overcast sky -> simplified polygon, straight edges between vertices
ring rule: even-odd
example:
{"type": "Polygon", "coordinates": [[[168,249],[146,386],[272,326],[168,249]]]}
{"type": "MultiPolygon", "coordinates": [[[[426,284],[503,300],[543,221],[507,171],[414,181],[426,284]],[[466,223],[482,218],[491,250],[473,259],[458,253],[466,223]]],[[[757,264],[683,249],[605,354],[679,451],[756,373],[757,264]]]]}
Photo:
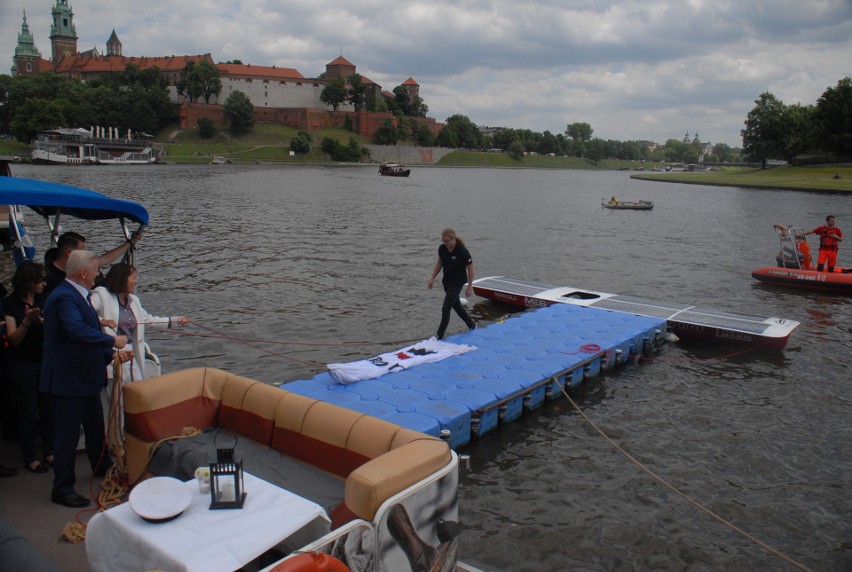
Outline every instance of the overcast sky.
{"type": "MultiPolygon", "coordinates": [[[[324,72],[326,63],[341,55],[357,66],[357,72],[390,90],[413,75],[431,115],[440,121],[460,113],[479,126],[501,126],[562,133],[570,122],[589,122],[595,137],[621,140],[648,139],[660,142],[698,132],[702,141],[741,147],[740,129],[757,96],[768,90],[785,103],[814,104],[825,89],[852,74],[852,0],[338,0],[312,2],[271,0],[183,0],[179,2],[126,0],[70,0],[80,51],[96,47],[101,51],[114,28],[128,57],[210,54],[216,62],[238,59],[247,64],[294,68],[308,78],[324,72]]],[[[0,0],[0,72],[9,74],[24,9],[36,46],[44,58],[50,59],[51,8],[57,0],[0,0]]]]}

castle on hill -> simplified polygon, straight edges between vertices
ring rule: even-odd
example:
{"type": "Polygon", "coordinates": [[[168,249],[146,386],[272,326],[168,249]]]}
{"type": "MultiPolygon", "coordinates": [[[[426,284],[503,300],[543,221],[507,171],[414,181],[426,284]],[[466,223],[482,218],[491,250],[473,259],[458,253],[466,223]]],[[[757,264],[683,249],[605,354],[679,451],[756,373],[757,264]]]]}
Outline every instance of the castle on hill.
{"type": "MultiPolygon", "coordinates": [[[[343,127],[348,115],[357,133],[370,138],[387,119],[397,126],[397,119],[389,112],[367,112],[363,109],[355,110],[351,103],[341,103],[336,112],[319,98],[328,82],[338,77],[346,78],[356,73],[356,66],[341,56],[326,64],[325,77],[309,78],[292,68],[214,62],[211,54],[155,57],[123,56],[123,46],[114,29],[107,40],[105,54],[95,48],[82,52],[78,51],[74,14],[67,0],[56,0],[52,10],[52,23],[50,33],[51,59],[44,59],[36,46],[24,13],[11,70],[11,76],[33,75],[48,71],[84,82],[102,75],[124,71],[127,65],[132,64],[143,70],[155,67],[166,81],[170,100],[180,106],[181,129],[196,127],[199,117],[210,117],[215,124],[224,125],[222,105],[231,93],[238,91],[244,92],[254,106],[258,123],[277,123],[308,131],[325,127],[343,127]],[[198,62],[205,60],[217,67],[222,85],[222,91],[207,103],[192,102],[178,92],[177,85],[188,62],[198,62]]],[[[365,76],[360,76],[368,98],[395,97],[365,76]]],[[[411,76],[401,84],[412,98],[419,97],[419,84],[411,76]]],[[[428,126],[436,136],[444,125],[430,118],[418,117],[417,121],[428,126]]]]}

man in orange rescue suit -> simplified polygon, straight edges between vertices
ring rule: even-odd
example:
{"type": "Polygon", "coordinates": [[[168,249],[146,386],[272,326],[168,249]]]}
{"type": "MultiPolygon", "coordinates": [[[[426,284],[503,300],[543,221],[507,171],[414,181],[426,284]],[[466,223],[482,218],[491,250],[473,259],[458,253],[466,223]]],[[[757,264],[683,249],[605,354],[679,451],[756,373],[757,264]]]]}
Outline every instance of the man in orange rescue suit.
{"type": "Polygon", "coordinates": [[[817,271],[822,271],[827,261],[827,272],[833,272],[836,264],[837,252],[839,244],[842,240],[842,231],[836,226],[835,217],[832,215],[827,215],[825,226],[820,226],[809,232],[805,232],[802,236],[813,234],[817,234],[820,238],[817,271]]]}

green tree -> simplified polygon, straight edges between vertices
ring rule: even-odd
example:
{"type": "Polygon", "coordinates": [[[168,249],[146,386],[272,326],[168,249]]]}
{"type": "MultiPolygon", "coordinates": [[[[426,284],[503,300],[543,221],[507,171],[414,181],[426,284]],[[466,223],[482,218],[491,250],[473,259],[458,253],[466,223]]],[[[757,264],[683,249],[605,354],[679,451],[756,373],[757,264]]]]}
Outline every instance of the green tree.
{"type": "Polygon", "coordinates": [[[200,138],[205,139],[209,139],[216,135],[216,129],[213,120],[209,117],[204,116],[199,118],[197,124],[200,138]]]}
{"type": "Polygon", "coordinates": [[[9,131],[19,142],[31,142],[39,132],[65,126],[62,112],[56,101],[39,99],[30,99],[21,106],[10,123],[9,131]]]}
{"type": "Polygon", "coordinates": [[[593,132],[592,127],[587,123],[577,122],[567,125],[565,133],[567,136],[578,142],[583,143],[590,140],[593,132]]]}
{"type": "Polygon", "coordinates": [[[598,164],[607,156],[606,151],[606,141],[599,138],[594,138],[587,142],[586,147],[585,158],[591,161],[595,164],[598,164]]]}
{"type": "Polygon", "coordinates": [[[571,138],[571,150],[576,157],[582,157],[586,155],[586,150],[587,142],[590,141],[593,131],[589,123],[575,122],[566,127],[565,135],[571,138]]]}
{"type": "Polygon", "coordinates": [[[393,88],[394,100],[398,109],[405,115],[411,115],[411,98],[406,87],[400,85],[393,88]]]}
{"type": "Polygon", "coordinates": [[[239,134],[247,132],[254,126],[255,118],[255,113],[253,105],[247,95],[241,91],[234,91],[228,97],[223,106],[223,113],[224,119],[230,123],[230,129],[232,133],[239,134]]]}
{"type": "Polygon", "coordinates": [[[195,60],[188,60],[181,72],[180,78],[176,84],[176,89],[178,94],[187,98],[190,103],[201,95],[199,86],[192,80],[196,64],[195,60]]]}
{"type": "Polygon", "coordinates": [[[332,106],[333,110],[336,111],[341,103],[345,102],[347,97],[347,91],[345,81],[342,77],[335,77],[326,84],[320,95],[320,100],[328,105],[332,106]]]}
{"type": "Polygon", "coordinates": [[[813,151],[818,145],[816,131],[815,107],[811,105],[794,104],[786,107],[784,114],[784,125],[785,135],[783,145],[784,156],[791,164],[797,155],[813,151]]]}
{"type": "Polygon", "coordinates": [[[546,155],[553,153],[554,155],[557,150],[557,146],[556,137],[551,132],[546,130],[542,134],[541,138],[538,144],[538,153],[546,155]]]}
{"type": "Polygon", "coordinates": [[[358,110],[364,108],[366,104],[366,85],[363,83],[361,75],[356,73],[348,77],[347,80],[348,86],[346,90],[346,98],[353,106],[355,110],[358,110]]]}
{"type": "Polygon", "coordinates": [[[202,59],[197,62],[192,60],[188,61],[181,73],[181,77],[177,84],[177,89],[178,93],[189,98],[189,101],[204,98],[205,103],[209,103],[211,97],[220,93],[222,89],[222,84],[219,71],[211,62],[205,59],[202,59]]]}
{"type": "Polygon", "coordinates": [[[209,103],[211,97],[220,95],[222,88],[222,84],[218,68],[208,60],[202,59],[195,68],[195,76],[194,81],[198,82],[200,94],[205,99],[205,103],[209,103]]]}
{"type": "Polygon", "coordinates": [[[367,150],[360,146],[355,138],[350,138],[348,145],[344,145],[333,139],[326,137],[321,143],[321,149],[329,155],[334,161],[348,161],[346,162],[358,161],[367,154],[367,150]]]}
{"type": "Polygon", "coordinates": [[[309,133],[305,131],[299,131],[290,141],[289,149],[294,152],[305,154],[310,151],[311,137],[309,133]]]}
{"type": "Polygon", "coordinates": [[[817,102],[814,117],[817,134],[821,142],[821,146],[824,150],[844,155],[852,154],[852,79],[847,77],[840,80],[836,86],[828,88],[821,96],[817,102]]]}
{"type": "Polygon", "coordinates": [[[745,156],[751,160],[759,161],[765,170],[768,158],[777,158],[785,156],[784,148],[787,135],[785,127],[785,116],[786,108],[784,104],[772,94],[764,91],[755,102],[755,107],[749,112],[745,121],[745,127],[741,132],[743,143],[743,149],[745,156]]]}
{"type": "Polygon", "coordinates": [[[373,138],[373,142],[378,145],[395,145],[399,139],[399,133],[397,128],[395,127],[390,119],[386,119],[380,128],[378,128],[373,138]]]}
{"type": "Polygon", "coordinates": [[[478,127],[469,120],[468,116],[457,114],[448,118],[438,137],[438,144],[445,147],[462,147],[468,149],[477,149],[482,148],[482,135],[478,127]]]}
{"type": "Polygon", "coordinates": [[[723,143],[719,143],[713,146],[713,156],[717,162],[730,162],[733,158],[733,152],[729,145],[723,143]]]}
{"type": "Polygon", "coordinates": [[[492,144],[494,148],[506,151],[513,142],[518,139],[513,129],[509,128],[505,128],[497,131],[492,138],[492,144]]]}
{"type": "Polygon", "coordinates": [[[525,151],[523,144],[517,139],[512,141],[507,148],[507,154],[515,160],[520,161],[523,159],[525,151]]]}
{"type": "Polygon", "coordinates": [[[427,125],[418,122],[415,133],[415,141],[419,146],[428,147],[435,145],[435,137],[431,129],[427,125]]]}

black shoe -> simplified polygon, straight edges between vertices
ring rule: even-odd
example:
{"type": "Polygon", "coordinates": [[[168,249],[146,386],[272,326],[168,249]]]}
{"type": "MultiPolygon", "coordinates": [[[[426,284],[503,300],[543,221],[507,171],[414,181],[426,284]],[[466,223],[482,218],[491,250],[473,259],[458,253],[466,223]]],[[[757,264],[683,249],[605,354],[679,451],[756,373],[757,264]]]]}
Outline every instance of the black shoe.
{"type": "Polygon", "coordinates": [[[477,325],[474,323],[473,325],[469,326],[469,331],[473,331],[477,329],[477,325]]]}
{"type": "Polygon", "coordinates": [[[25,466],[27,470],[33,473],[42,474],[49,472],[50,468],[44,463],[38,461],[35,466],[31,466],[28,462],[25,466]]]}
{"type": "Polygon", "coordinates": [[[74,492],[64,495],[54,491],[51,495],[52,502],[71,508],[80,508],[88,506],[92,503],[90,500],[74,492]]]}
{"type": "Polygon", "coordinates": [[[17,469],[13,468],[7,467],[0,465],[0,478],[7,478],[12,477],[17,475],[18,473],[17,469]]]}

